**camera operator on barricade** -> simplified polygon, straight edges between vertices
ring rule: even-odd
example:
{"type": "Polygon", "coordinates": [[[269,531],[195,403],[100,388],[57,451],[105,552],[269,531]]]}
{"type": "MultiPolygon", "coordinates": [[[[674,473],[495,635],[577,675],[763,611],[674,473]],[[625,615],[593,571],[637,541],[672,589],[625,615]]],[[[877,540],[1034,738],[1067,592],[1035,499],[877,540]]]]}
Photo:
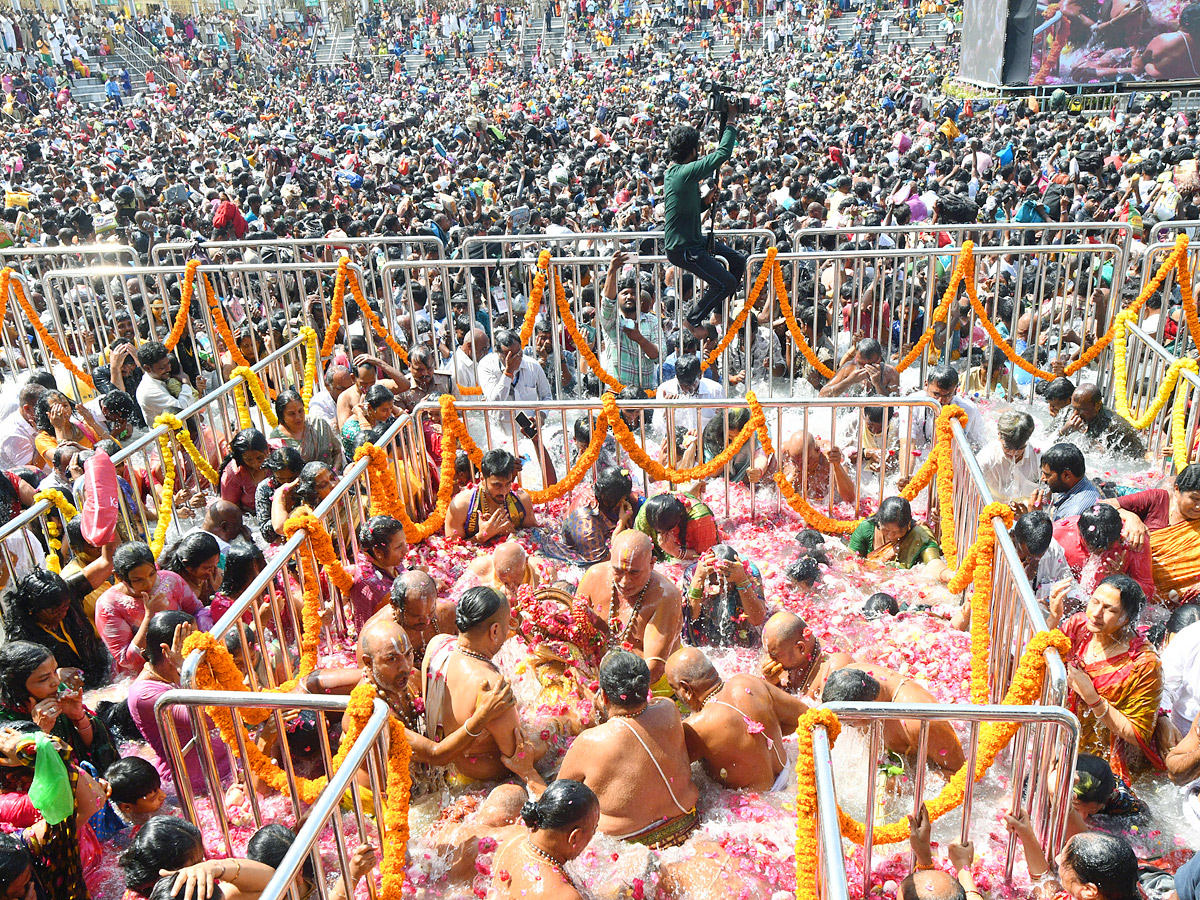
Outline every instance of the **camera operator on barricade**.
{"type": "Polygon", "coordinates": [[[702,209],[717,201],[720,189],[714,188],[702,202],[699,183],[716,173],[731,156],[739,134],[732,123],[740,109],[737,102],[725,102],[720,104],[721,137],[718,149],[699,159],[700,131],[690,124],[675,125],[667,138],[667,155],[670,162],[665,174],[665,242],[667,259],[673,264],[697,276],[708,284],[705,291],[686,314],[686,324],[695,334],[714,310],[736,293],[745,273],[746,257],[724,244],[713,240],[710,232],[707,242],[701,229],[702,209]],[[724,266],[718,257],[725,259],[724,266]]]}

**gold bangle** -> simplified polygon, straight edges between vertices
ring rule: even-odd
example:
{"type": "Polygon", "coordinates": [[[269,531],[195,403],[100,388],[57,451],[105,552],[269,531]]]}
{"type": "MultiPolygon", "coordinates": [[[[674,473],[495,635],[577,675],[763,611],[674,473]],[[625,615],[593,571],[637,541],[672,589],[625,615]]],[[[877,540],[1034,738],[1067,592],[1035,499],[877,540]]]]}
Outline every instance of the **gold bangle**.
{"type": "Polygon", "coordinates": [[[914,871],[925,871],[937,868],[936,863],[932,861],[928,863],[923,863],[917,862],[914,867],[914,871]]]}

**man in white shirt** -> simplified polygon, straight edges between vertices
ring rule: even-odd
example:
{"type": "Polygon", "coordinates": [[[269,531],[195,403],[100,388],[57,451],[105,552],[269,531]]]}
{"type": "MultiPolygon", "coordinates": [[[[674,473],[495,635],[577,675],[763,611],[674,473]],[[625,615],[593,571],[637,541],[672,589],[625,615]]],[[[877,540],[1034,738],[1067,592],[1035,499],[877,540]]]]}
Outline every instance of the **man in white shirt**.
{"type": "Polygon", "coordinates": [[[138,351],[138,360],[145,374],[138,385],[136,396],[148,427],[152,427],[157,416],[165,412],[179,412],[196,402],[196,394],[189,384],[181,383],[177,394],[172,392],[170,382],[171,365],[169,352],[162,342],[152,341],[142,344],[138,351]]]}
{"type": "Polygon", "coordinates": [[[1172,636],[1160,655],[1163,681],[1162,690],[1163,705],[1170,708],[1170,720],[1181,733],[1187,733],[1195,719],[1200,716],[1200,622],[1193,622],[1172,636]]]}
{"type": "Polygon", "coordinates": [[[486,332],[480,327],[472,327],[464,336],[460,345],[455,351],[452,358],[453,373],[459,389],[479,386],[478,368],[488,351],[488,340],[486,332]]]}
{"type": "Polygon", "coordinates": [[[979,452],[977,459],[993,499],[1000,502],[1027,501],[1039,486],[1041,478],[1040,451],[1028,444],[1035,428],[1034,418],[1026,412],[1009,411],[1000,415],[997,421],[998,438],[987,445],[979,452]]]}
{"type": "Polygon", "coordinates": [[[47,391],[46,387],[31,381],[23,386],[18,394],[18,405],[16,410],[0,422],[0,469],[9,470],[24,466],[44,467],[44,462],[34,443],[38,430],[35,424],[35,411],[38,402],[47,391]]]}
{"type": "MultiPolygon", "coordinates": [[[[959,373],[951,367],[942,365],[931,368],[927,376],[924,392],[912,395],[911,399],[932,399],[944,407],[953,404],[965,410],[968,418],[964,431],[972,450],[977,451],[984,443],[986,437],[983,418],[972,401],[958,394],[959,373]]],[[[925,408],[907,407],[905,411],[908,427],[902,427],[901,435],[906,435],[907,446],[903,448],[902,456],[916,455],[918,466],[926,458],[935,438],[937,413],[925,408]]]]}
{"type": "MultiPolygon", "coordinates": [[[[521,402],[548,401],[554,398],[548,379],[537,360],[523,353],[519,332],[515,329],[501,329],[494,333],[494,351],[480,361],[477,368],[480,387],[485,400],[495,402],[521,402]]],[[[513,416],[505,412],[492,414],[492,421],[502,435],[511,436],[514,423],[518,431],[534,443],[543,475],[543,485],[552,484],[557,480],[552,460],[542,439],[543,431],[528,413],[518,413],[513,416]]]]}
{"type": "MultiPolygon", "coordinates": [[[[726,395],[721,383],[700,376],[701,361],[694,355],[681,357],[675,365],[676,377],[665,381],[659,388],[656,396],[661,399],[724,399],[726,395]]],[[[682,425],[698,435],[702,433],[704,425],[718,412],[716,406],[698,409],[679,410],[675,416],[675,423],[677,427],[682,425]]]]}
{"type": "Polygon", "coordinates": [[[339,365],[330,365],[326,371],[324,381],[325,387],[311,397],[309,408],[309,414],[323,418],[336,428],[337,424],[337,401],[343,392],[354,384],[354,376],[347,367],[339,365]]]}

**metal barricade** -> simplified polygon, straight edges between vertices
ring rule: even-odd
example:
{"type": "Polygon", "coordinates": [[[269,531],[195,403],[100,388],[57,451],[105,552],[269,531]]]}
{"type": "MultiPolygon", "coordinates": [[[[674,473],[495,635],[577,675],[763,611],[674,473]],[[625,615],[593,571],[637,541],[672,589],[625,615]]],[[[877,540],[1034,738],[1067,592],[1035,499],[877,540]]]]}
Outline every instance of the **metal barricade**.
{"type": "MultiPolygon", "coordinates": [[[[901,250],[861,249],[778,255],[793,314],[816,350],[825,352],[833,369],[840,353],[850,351],[855,335],[880,341],[886,363],[895,364],[926,331],[959,259],[959,250],[950,247],[901,250]]],[[[1117,244],[977,246],[974,251],[978,299],[998,329],[1044,369],[1049,369],[1051,355],[1071,356],[1090,323],[1096,322],[1100,333],[1107,329],[1116,313],[1113,304],[1102,305],[1103,290],[1119,296],[1124,274],[1125,249],[1117,244]]],[[[920,381],[929,365],[974,353],[972,368],[980,367],[984,385],[992,385],[1006,365],[1013,371],[1012,394],[1027,395],[1033,384],[1016,382],[1016,369],[992,345],[963,291],[921,356],[920,381]]],[[[812,370],[794,345],[772,289],[771,322],[780,340],[772,343],[772,354],[782,345],[789,388],[775,387],[776,393],[794,394],[796,380],[812,370]]],[[[766,260],[765,256],[750,259],[746,281],[751,284],[766,260]]]]}
{"type": "MultiPolygon", "coordinates": [[[[542,234],[473,235],[464,239],[459,256],[465,260],[501,259],[515,257],[534,260],[542,249],[549,249],[556,254],[578,257],[593,255],[608,258],[617,249],[647,256],[665,256],[665,231],[591,231],[574,233],[542,234]]],[[[715,229],[714,234],[716,239],[747,255],[776,245],[776,235],[769,229],[715,229]]]]}
{"type": "MultiPolygon", "coordinates": [[[[1141,327],[1130,323],[1126,335],[1126,360],[1127,378],[1125,399],[1133,416],[1141,416],[1151,407],[1167,371],[1177,357],[1141,327]]],[[[1193,401],[1200,388],[1200,378],[1190,371],[1184,370],[1179,373],[1179,381],[1172,396],[1141,433],[1149,450],[1150,458],[1157,461],[1163,473],[1171,466],[1174,441],[1172,414],[1179,391],[1184,391],[1186,408],[1184,441],[1187,463],[1197,459],[1197,444],[1200,439],[1200,407],[1193,401]]],[[[1108,403],[1113,406],[1115,383],[1108,386],[1108,403]]],[[[1179,323],[1181,332],[1186,332],[1186,324],[1179,323]]]]}
{"type": "Polygon", "coordinates": [[[365,237],[276,238],[269,240],[215,241],[200,243],[182,241],[159,244],[152,248],[150,260],[157,265],[184,265],[191,257],[228,264],[230,256],[236,261],[266,263],[337,263],[340,256],[347,255],[365,271],[363,286],[367,297],[379,301],[386,299],[379,291],[382,282],[379,276],[379,268],[387,262],[408,259],[445,259],[448,255],[441,239],[432,234],[400,235],[375,234],[365,237]]]}
{"type": "MultiPolygon", "coordinates": [[[[872,509],[886,496],[895,492],[893,477],[912,474],[914,457],[898,453],[898,433],[903,433],[909,415],[937,416],[938,404],[925,398],[886,398],[880,434],[876,434],[866,411],[880,408],[884,398],[835,398],[800,400],[760,400],[776,454],[763,477],[764,483],[783,461],[786,440],[800,433],[832,440],[843,451],[844,467],[860,504],[872,509]]],[[[525,469],[526,484],[551,484],[576,460],[584,445],[575,438],[576,421],[583,420],[590,435],[603,408],[599,399],[540,403],[460,403],[458,408],[482,451],[499,448],[552,464],[554,477],[547,479],[544,465],[540,482],[535,476],[536,464],[525,469]],[[523,434],[517,415],[529,415],[534,437],[523,434]]],[[[629,428],[652,457],[659,446],[665,447],[664,463],[680,470],[696,464],[681,445],[687,432],[696,432],[700,452],[705,435],[710,438],[708,459],[730,443],[750,413],[744,399],[683,399],[675,400],[621,400],[617,403],[629,428]],[[676,437],[663,443],[665,435],[676,437]]],[[[831,516],[839,504],[848,503],[851,510],[857,505],[840,497],[824,454],[817,458],[808,453],[795,463],[793,483],[819,509],[831,516]]],[[[740,455],[711,480],[723,489],[723,502],[712,497],[707,501],[716,513],[729,517],[735,514],[730,487],[736,469],[740,475],[762,450],[756,435],[751,436],[740,455]]],[[[648,495],[653,480],[614,445],[610,452],[628,466],[637,485],[648,495]]],[[[422,402],[413,412],[415,434],[422,435],[424,423],[440,411],[436,402],[422,402]]],[[[752,518],[764,506],[756,491],[749,491],[749,514],[752,518]]],[[[769,508],[778,515],[786,505],[777,493],[769,508]]]]}
{"type": "Polygon", "coordinates": [[[973,241],[977,247],[1019,246],[1066,246],[1084,244],[1090,239],[1127,248],[1133,233],[1126,222],[1041,222],[1037,223],[993,222],[982,224],[947,224],[938,222],[907,225],[852,225],[840,227],[805,228],[795,233],[792,240],[807,250],[822,252],[840,248],[846,244],[860,244],[872,249],[958,248],[967,240],[973,241]],[[950,244],[943,248],[944,235],[950,237],[950,244]]]}
{"type": "MultiPolygon", "coordinates": [[[[76,361],[90,373],[108,360],[107,351],[116,340],[129,340],[137,346],[143,341],[164,339],[175,323],[185,267],[155,267],[70,269],[45,273],[43,283],[54,320],[53,332],[91,342],[76,361]]],[[[252,366],[272,353],[270,348],[296,339],[302,324],[315,323],[321,331],[328,318],[336,263],[266,264],[205,265],[198,271],[207,274],[236,341],[252,366]]],[[[233,363],[222,355],[205,295],[198,281],[194,288],[187,326],[175,352],[184,373],[196,380],[202,393],[224,380],[233,363]]],[[[303,375],[303,365],[291,371],[296,381],[303,375]]],[[[281,378],[272,386],[283,386],[288,380],[281,378]]]]}
{"type": "MultiPolygon", "coordinates": [[[[1152,301],[1159,304],[1156,308],[1150,308],[1150,299],[1138,314],[1138,321],[1147,335],[1166,348],[1168,353],[1178,356],[1186,355],[1194,345],[1181,306],[1173,301],[1180,293],[1177,269],[1168,272],[1160,290],[1152,301]]],[[[1159,241],[1147,247],[1140,261],[1140,276],[1139,291],[1144,290],[1156,275],[1159,268],[1175,248],[1175,241],[1159,241]]],[[[1200,243],[1189,243],[1187,261],[1188,269],[1194,281],[1200,271],[1200,243]]],[[[1200,223],[1178,223],[1184,229],[1200,223]]]]}
{"type": "MultiPolygon", "coordinates": [[[[202,829],[209,814],[220,823],[226,854],[234,857],[243,849],[233,844],[225,795],[235,773],[245,796],[254,830],[281,818],[279,813],[265,813],[253,785],[257,781],[249,766],[243,712],[250,710],[271,710],[264,731],[273,732],[279,748],[269,748],[266,755],[278,757],[288,780],[289,813],[282,817],[299,832],[286,857],[270,883],[282,895],[306,860],[311,862],[316,897],[327,898],[326,864],[317,842],[331,830],[335,853],[334,868],[349,885],[349,862],[354,848],[346,842],[347,825],[351,825],[359,843],[382,845],[381,818],[367,807],[358,788],[360,773],[366,772],[374,797],[382,797],[386,779],[387,745],[390,712],[383,700],[375,699],[371,715],[335,773],[331,764],[338,747],[330,736],[329,716],[344,713],[349,697],[227,691],[202,691],[176,688],[156,699],[154,712],[185,816],[202,829]],[[319,751],[316,760],[296,760],[283,737],[288,734],[285,718],[306,712],[315,718],[319,751]],[[230,712],[237,732],[236,754],[225,745],[204,708],[219,707],[230,712]],[[304,769],[303,778],[328,777],[328,783],[310,809],[301,802],[297,789],[298,768],[304,769]],[[206,803],[197,803],[196,789],[203,784],[206,803]],[[339,809],[344,798],[350,798],[350,809],[344,812],[339,809]],[[230,760],[225,773],[221,772],[223,760],[230,760]]],[[[366,879],[371,900],[377,896],[372,878],[366,879]]]]}
{"type": "MultiPolygon", "coordinates": [[[[1034,634],[1048,629],[1044,611],[1039,604],[1013,542],[1001,518],[995,517],[989,525],[994,531],[995,546],[991,576],[991,608],[988,670],[990,702],[999,703],[1007,693],[1021,655],[1034,634]]],[[[978,538],[980,513],[993,499],[979,464],[958,421],[952,421],[950,426],[952,437],[952,464],[954,472],[954,510],[957,553],[957,565],[961,565],[971,544],[978,538]]],[[[1059,653],[1052,648],[1045,651],[1046,672],[1041,701],[1049,706],[1065,703],[1067,688],[1065,667],[1059,653]]]]}
{"type": "MultiPolygon", "coordinates": [[[[912,784],[911,810],[916,813],[924,801],[930,725],[934,722],[968,723],[968,735],[964,747],[967,766],[973,771],[978,757],[980,730],[983,723],[1021,723],[1007,751],[992,764],[990,776],[1002,775],[1009,786],[1010,809],[1027,808],[1042,845],[1052,860],[1062,847],[1067,816],[1070,811],[1079,726],[1075,715],[1060,707],[956,704],[832,703],[826,706],[837,714],[843,726],[866,727],[869,746],[866,768],[865,844],[863,848],[863,896],[871,895],[873,846],[871,836],[879,816],[876,799],[881,765],[886,759],[883,735],[885,721],[900,719],[920,722],[918,745],[912,778],[904,780],[903,785],[912,784]]],[[[825,900],[848,900],[848,896],[832,764],[826,730],[821,726],[812,730],[817,787],[817,838],[821,877],[817,888],[825,900]]],[[[979,791],[973,778],[966,780],[960,827],[954,839],[962,843],[970,839],[972,812],[979,791]]],[[[1006,854],[1006,875],[1011,876],[1015,854],[1015,837],[1009,836],[1006,854]]]]}
{"type": "MultiPolygon", "coordinates": [[[[155,426],[111,457],[117,472],[129,488],[133,500],[132,507],[124,490],[116,492],[119,505],[118,534],[121,540],[149,540],[156,516],[156,486],[160,484],[164,466],[159,438],[170,433],[168,426],[155,426]]],[[[0,577],[5,583],[41,564],[48,546],[48,523],[52,518],[58,523],[58,513],[48,501],[39,501],[0,528],[0,577]]],[[[212,465],[218,466],[237,428],[232,392],[243,384],[240,376],[216,388],[177,414],[192,435],[196,446],[212,465]]],[[[304,341],[298,337],[260,361],[253,369],[262,377],[284,366],[302,374],[304,361],[304,341]]],[[[171,438],[178,477],[175,487],[200,486],[193,463],[171,438]]],[[[180,507],[176,512],[177,523],[183,531],[194,513],[180,507]]],[[[60,557],[64,563],[71,557],[70,542],[63,536],[60,557]]],[[[77,508],[84,498],[76,494],[77,508]]],[[[252,416],[257,417],[257,409],[252,406],[252,416]]]]}

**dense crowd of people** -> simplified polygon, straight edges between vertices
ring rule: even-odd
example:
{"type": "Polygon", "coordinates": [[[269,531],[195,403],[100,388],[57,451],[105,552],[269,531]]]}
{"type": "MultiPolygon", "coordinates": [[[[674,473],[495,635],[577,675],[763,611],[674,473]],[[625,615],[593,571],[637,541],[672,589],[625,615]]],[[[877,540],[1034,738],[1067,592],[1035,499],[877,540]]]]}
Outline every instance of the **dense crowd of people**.
{"type": "MultiPolygon", "coordinates": [[[[955,67],[957,9],[922,3],[598,3],[375,6],[357,26],[360,55],[318,66],[311,50],[350,22],[15,14],[0,18],[9,123],[1,140],[8,260],[20,270],[37,247],[59,268],[122,260],[146,264],[166,242],[209,263],[313,263],[279,300],[230,290],[220,300],[240,351],[254,363],[311,324],[334,348],[306,405],[298,367],[263,371],[277,425],[224,430],[188,421],[218,482],[211,487],[180,459],[177,484],[137,443],[163,413],[183,413],[235,369],[229,347],[208,330],[202,303],[185,313],[199,338],[168,342],[184,290],[183,281],[106,275],[61,296],[31,276],[29,299],[41,321],[8,303],[0,390],[0,522],[10,523],[54,489],[78,502],[82,515],[58,524],[60,549],[36,525],[6,532],[0,645],[0,896],[66,900],[114,896],[166,900],[185,888],[255,898],[293,840],[296,821],[259,828],[229,860],[177,810],[182,785],[213,805],[271,788],[242,778],[234,746],[193,734],[193,719],[172,709],[174,737],[155,714],[155,702],[182,680],[183,644],[194,631],[212,631],[282,550],[289,518],[317,508],[364,444],[382,441],[399,419],[446,393],[530,403],[510,442],[491,434],[479,465],[457,458],[442,534],[411,548],[398,518],[329,522],[354,586],[342,596],[320,588],[344,613],[325,620],[330,639],[356,659],[313,671],[302,692],[347,694],[363,681],[404,727],[411,748],[414,805],[455,793],[454,815],[441,815],[412,839],[445,864],[432,873],[410,853],[427,896],[603,897],[587,849],[603,839],[641,844],[657,852],[650,883],[663,897],[779,897],[768,853],[722,831],[718,811],[730,796],[781,796],[796,784],[793,734],[804,711],[821,702],[965,702],[956,680],[878,652],[911,641],[916,625],[962,664],[971,608],[945,591],[955,560],[944,558],[935,511],[899,495],[937,439],[933,408],[956,406],[993,499],[1011,504],[1011,537],[1048,624],[1062,629],[1079,752],[1063,853],[1048,860],[1027,804],[987,814],[1015,835],[1036,889],[1080,899],[1195,898],[1200,868],[1146,834],[1174,827],[1192,845],[1200,823],[1200,463],[1163,478],[1144,435],[1106,403],[1107,372],[1066,376],[1140,288],[1145,250],[1172,223],[1200,219],[1196,125],[1157,95],[1133,94],[1120,112],[1070,114],[1061,96],[960,101],[944,93],[955,67]],[[570,421],[561,454],[531,404],[600,395],[591,355],[624,385],[620,399],[702,399],[669,433],[661,414],[622,412],[653,457],[687,469],[720,456],[751,416],[737,396],[766,385],[776,396],[873,398],[848,435],[785,421],[776,454],[747,443],[718,476],[646,490],[642,470],[610,435],[585,483],[566,499],[535,506],[528,484],[552,484],[591,445],[594,417],[570,421]],[[982,244],[1009,225],[1030,226],[992,243],[1078,250],[1030,267],[1007,253],[982,257],[987,313],[1025,359],[1058,376],[1030,378],[997,352],[964,296],[930,329],[924,299],[943,294],[966,225],[982,244]],[[597,260],[593,269],[562,267],[564,301],[577,313],[578,332],[544,312],[523,336],[531,262],[501,290],[483,271],[514,245],[576,236],[567,254],[597,260]],[[128,72],[99,106],[75,101],[70,88],[112,37],[134,28],[155,46],[172,77],[134,91],[128,72]],[[775,474],[801,495],[861,522],[842,542],[773,516],[769,542],[755,541],[756,516],[731,513],[729,496],[776,498],[775,474]],[[723,173],[703,202],[728,251],[720,270],[694,272],[665,192],[676,181],[723,173]],[[797,321],[790,324],[773,292],[721,354],[712,355],[738,311],[747,251],[780,248],[797,321]],[[705,79],[738,85],[753,97],[724,129],[673,130],[706,108],[705,79]],[[908,265],[825,267],[803,259],[833,250],[946,250],[908,265]],[[343,323],[320,300],[347,254],[366,274],[364,310],[348,298],[343,323]],[[1119,273],[1098,246],[1117,222],[1132,234],[1129,271],[1119,273]],[[928,330],[933,332],[921,384],[895,364],[928,330]],[[403,358],[370,336],[367,313],[378,314],[408,351],[403,358]],[[522,39],[552,22],[566,29],[528,58],[522,39]],[[88,326],[57,333],[68,360],[40,353],[64,316],[88,326]],[[419,264],[436,253],[403,237],[435,238],[454,268],[419,264]],[[98,509],[116,502],[136,514],[97,529],[98,509]],[[412,262],[399,284],[378,277],[379,263],[412,262]],[[167,544],[159,555],[149,548],[159,518],[168,519],[167,544]],[[99,496],[97,474],[116,458],[110,496],[99,496]],[[798,326],[831,378],[797,349],[798,326]],[[864,471],[888,484],[881,503],[864,484],[864,471]]],[[[910,816],[914,872],[888,869],[898,897],[937,899],[969,896],[988,850],[957,842],[941,864],[932,850],[928,813],[910,816]]],[[[889,720],[882,731],[890,761],[884,772],[910,774],[923,747],[931,780],[957,772],[969,756],[961,733],[948,723],[889,720]]],[[[282,681],[296,616],[270,617],[272,601],[299,601],[295,570],[285,567],[263,598],[253,685],[282,681]]],[[[444,423],[422,407],[417,454],[400,462],[407,514],[422,520],[434,511],[444,423]]],[[[1180,356],[1191,351],[1180,285],[1159,290],[1146,304],[1141,325],[1180,356]]],[[[312,721],[254,732],[265,754],[320,768],[312,721]]],[[[345,899],[377,868],[380,847],[353,850],[346,877],[319,888],[345,899]]],[[[791,836],[796,813],[774,808],[776,832],[791,836]]]]}

